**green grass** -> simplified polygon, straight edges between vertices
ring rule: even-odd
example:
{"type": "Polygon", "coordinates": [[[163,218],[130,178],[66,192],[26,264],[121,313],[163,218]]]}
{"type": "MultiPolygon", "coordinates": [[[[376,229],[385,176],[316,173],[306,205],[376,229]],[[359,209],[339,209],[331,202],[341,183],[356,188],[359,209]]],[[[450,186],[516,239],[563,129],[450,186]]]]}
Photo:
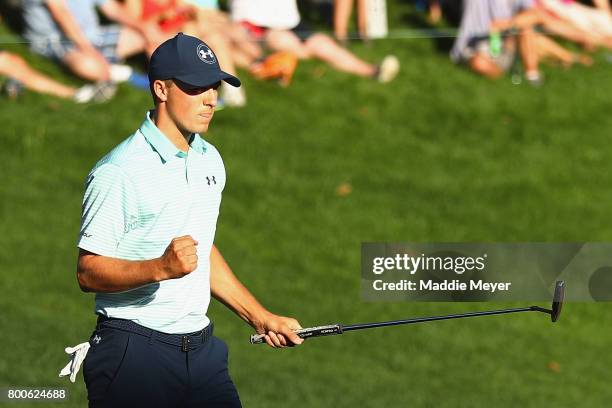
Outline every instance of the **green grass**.
{"type": "MultiPolygon", "coordinates": [[[[612,83],[609,67],[600,56],[592,69],[545,69],[547,80],[543,88],[483,80],[451,64],[429,39],[379,41],[374,47],[352,46],[357,54],[373,60],[393,51],[403,62],[400,78],[387,87],[332,71],[315,62],[300,63],[293,85],[287,90],[243,76],[249,99],[248,108],[218,112],[207,137],[222,152],[228,173],[216,242],[241,280],[273,311],[296,316],[305,325],[338,322],[348,323],[489,308],[490,304],[366,303],[360,300],[360,242],[370,241],[610,241],[609,204],[612,200],[609,132],[612,127],[612,83]],[[335,195],[339,184],[350,183],[354,191],[345,198],[335,195]]],[[[303,347],[279,351],[247,344],[251,329],[216,302],[209,309],[217,334],[230,344],[230,368],[246,408],[293,404],[307,407],[398,406],[433,407],[544,407],[606,407],[612,397],[609,382],[610,304],[567,304],[559,324],[552,326],[540,315],[497,317],[359,332],[311,341],[303,347]],[[552,361],[560,364],[558,372],[547,368],[552,361]]],[[[86,340],[94,326],[93,295],[80,293],[75,279],[76,241],[85,174],[99,158],[138,127],[150,102],[148,94],[122,86],[116,99],[110,104],[81,106],[29,93],[14,102],[0,99],[0,281],[3,293],[0,297],[0,386],[68,386],[72,398],[61,407],[85,407],[85,388],[80,375],[76,385],[56,376],[67,360],[62,348],[86,340]]],[[[39,68],[69,80],[58,68],[35,57],[27,56],[39,68]]]]}

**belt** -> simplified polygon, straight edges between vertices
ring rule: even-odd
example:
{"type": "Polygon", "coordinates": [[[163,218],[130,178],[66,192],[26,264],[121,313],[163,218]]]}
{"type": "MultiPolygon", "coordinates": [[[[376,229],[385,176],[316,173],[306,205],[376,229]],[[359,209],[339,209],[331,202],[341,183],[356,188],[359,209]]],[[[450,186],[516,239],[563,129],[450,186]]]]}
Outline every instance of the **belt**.
{"type": "Polygon", "coordinates": [[[164,343],[180,347],[183,352],[192,350],[206,343],[212,337],[213,331],[213,326],[212,322],[202,330],[197,332],[181,334],[170,334],[161,332],[147,328],[132,321],[125,319],[109,318],[105,316],[99,315],[97,322],[97,327],[107,327],[130,332],[157,340],[164,343]]]}

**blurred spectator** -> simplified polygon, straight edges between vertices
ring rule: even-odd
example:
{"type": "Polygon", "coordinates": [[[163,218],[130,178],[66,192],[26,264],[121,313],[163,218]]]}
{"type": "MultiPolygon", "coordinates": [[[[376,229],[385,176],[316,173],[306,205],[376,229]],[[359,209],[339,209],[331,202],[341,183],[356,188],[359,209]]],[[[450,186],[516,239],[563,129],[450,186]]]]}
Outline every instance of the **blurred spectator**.
{"type": "Polygon", "coordinates": [[[16,97],[22,86],[33,91],[52,95],[66,99],[71,99],[78,103],[84,103],[93,101],[98,102],[104,102],[110,99],[114,94],[115,89],[113,85],[108,83],[102,83],[94,85],[87,85],[77,88],[63,84],[30,67],[24,59],[17,55],[6,51],[0,50],[0,76],[5,76],[9,78],[5,90],[10,97],[16,97]]]}
{"type": "Polygon", "coordinates": [[[532,0],[465,0],[463,16],[458,36],[451,52],[451,58],[456,62],[464,62],[475,72],[486,77],[497,78],[513,66],[517,46],[525,69],[525,78],[535,84],[541,83],[541,76],[539,70],[539,61],[543,58],[552,58],[558,60],[567,65],[579,62],[589,65],[591,62],[589,58],[577,56],[563,48],[547,37],[534,31],[533,26],[537,20],[531,12],[532,0]],[[516,30],[515,35],[503,37],[502,32],[508,32],[516,30]]]}
{"type": "Polygon", "coordinates": [[[607,1],[596,1],[596,7],[590,7],[572,0],[537,0],[537,4],[551,16],[567,23],[580,30],[593,36],[596,43],[609,46],[612,45],[612,17],[610,14],[609,3],[607,1]]]}
{"type": "MultiPolygon", "coordinates": [[[[229,41],[232,56],[237,66],[247,69],[256,78],[265,80],[272,79],[278,79],[279,84],[285,87],[289,85],[297,65],[297,58],[291,53],[282,51],[263,57],[263,50],[259,43],[252,40],[249,32],[242,24],[231,21],[227,14],[219,10],[218,0],[185,0],[185,2],[197,6],[197,19],[200,26],[204,27],[207,32],[211,30],[221,35],[229,41]]],[[[226,87],[235,90],[241,90],[242,88],[226,87]]]]}
{"type": "Polygon", "coordinates": [[[429,6],[428,19],[430,23],[435,24],[439,23],[442,17],[442,10],[441,5],[439,0],[429,0],[429,6]]]}
{"type": "Polygon", "coordinates": [[[297,7],[296,0],[232,0],[230,3],[232,19],[243,24],[248,29],[253,40],[262,41],[272,50],[292,52],[300,59],[317,58],[327,63],[337,70],[354,74],[359,76],[372,78],[384,83],[393,80],[399,71],[399,62],[396,57],[390,55],[385,57],[379,65],[369,63],[359,58],[338,44],[330,37],[322,33],[312,32],[304,23],[300,24],[300,15],[297,7]]]}
{"type": "Polygon", "coordinates": [[[147,49],[151,52],[164,37],[155,25],[142,25],[125,12],[124,6],[116,0],[23,0],[23,15],[26,27],[25,36],[30,42],[33,51],[46,57],[60,61],[81,78],[96,81],[112,81],[119,82],[128,80],[132,73],[130,67],[117,65],[116,62],[147,49]],[[97,6],[107,18],[120,24],[101,26],[96,10],[97,6]]]}
{"type": "Polygon", "coordinates": [[[237,66],[248,69],[254,62],[262,57],[262,49],[258,44],[251,41],[247,30],[239,24],[232,21],[226,13],[221,11],[217,0],[185,0],[186,3],[196,6],[197,22],[207,30],[211,30],[230,40],[232,56],[237,66]]]}
{"type": "MultiPolygon", "coordinates": [[[[347,39],[349,20],[351,16],[353,8],[354,0],[334,0],[334,34],[336,38],[341,44],[346,45],[348,39],[347,39]]],[[[366,12],[366,0],[357,0],[357,26],[359,35],[362,40],[367,39],[366,12]]]]}
{"type": "Polygon", "coordinates": [[[442,15],[442,8],[439,0],[416,0],[416,7],[418,11],[423,11],[427,8],[428,16],[428,21],[432,24],[436,24],[441,21],[442,15]]]}
{"type": "MultiPolygon", "coordinates": [[[[217,7],[216,2],[212,0],[183,2],[176,0],[125,0],[126,8],[132,16],[144,24],[154,24],[164,33],[165,39],[172,37],[180,31],[193,36],[200,38],[213,48],[223,70],[233,75],[237,74],[231,45],[228,37],[217,26],[207,24],[207,21],[201,21],[201,7],[217,7]]],[[[246,97],[243,87],[237,88],[224,83],[221,88],[220,95],[225,106],[244,106],[246,102],[246,97]]]]}

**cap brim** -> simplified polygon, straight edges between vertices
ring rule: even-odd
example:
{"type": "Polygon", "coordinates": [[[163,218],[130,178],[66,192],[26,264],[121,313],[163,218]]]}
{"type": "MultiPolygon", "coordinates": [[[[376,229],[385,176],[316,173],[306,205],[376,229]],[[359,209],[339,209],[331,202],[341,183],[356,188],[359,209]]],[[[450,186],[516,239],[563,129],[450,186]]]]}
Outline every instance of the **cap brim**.
{"type": "Polygon", "coordinates": [[[188,75],[184,75],[178,76],[174,79],[177,79],[186,85],[190,87],[197,88],[201,88],[212,85],[220,81],[224,81],[231,85],[235,87],[241,87],[241,81],[236,77],[230,74],[223,71],[219,71],[215,76],[207,75],[203,75],[199,73],[193,73],[188,75]]]}

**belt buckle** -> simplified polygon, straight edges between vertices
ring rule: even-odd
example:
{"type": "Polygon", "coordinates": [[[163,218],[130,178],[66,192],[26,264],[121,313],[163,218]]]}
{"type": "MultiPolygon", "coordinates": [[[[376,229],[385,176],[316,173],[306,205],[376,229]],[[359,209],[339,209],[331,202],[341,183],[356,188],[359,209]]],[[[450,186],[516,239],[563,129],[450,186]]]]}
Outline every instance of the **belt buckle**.
{"type": "Polygon", "coordinates": [[[187,352],[189,349],[190,340],[188,336],[182,336],[181,343],[181,349],[183,352],[187,352]]]}

